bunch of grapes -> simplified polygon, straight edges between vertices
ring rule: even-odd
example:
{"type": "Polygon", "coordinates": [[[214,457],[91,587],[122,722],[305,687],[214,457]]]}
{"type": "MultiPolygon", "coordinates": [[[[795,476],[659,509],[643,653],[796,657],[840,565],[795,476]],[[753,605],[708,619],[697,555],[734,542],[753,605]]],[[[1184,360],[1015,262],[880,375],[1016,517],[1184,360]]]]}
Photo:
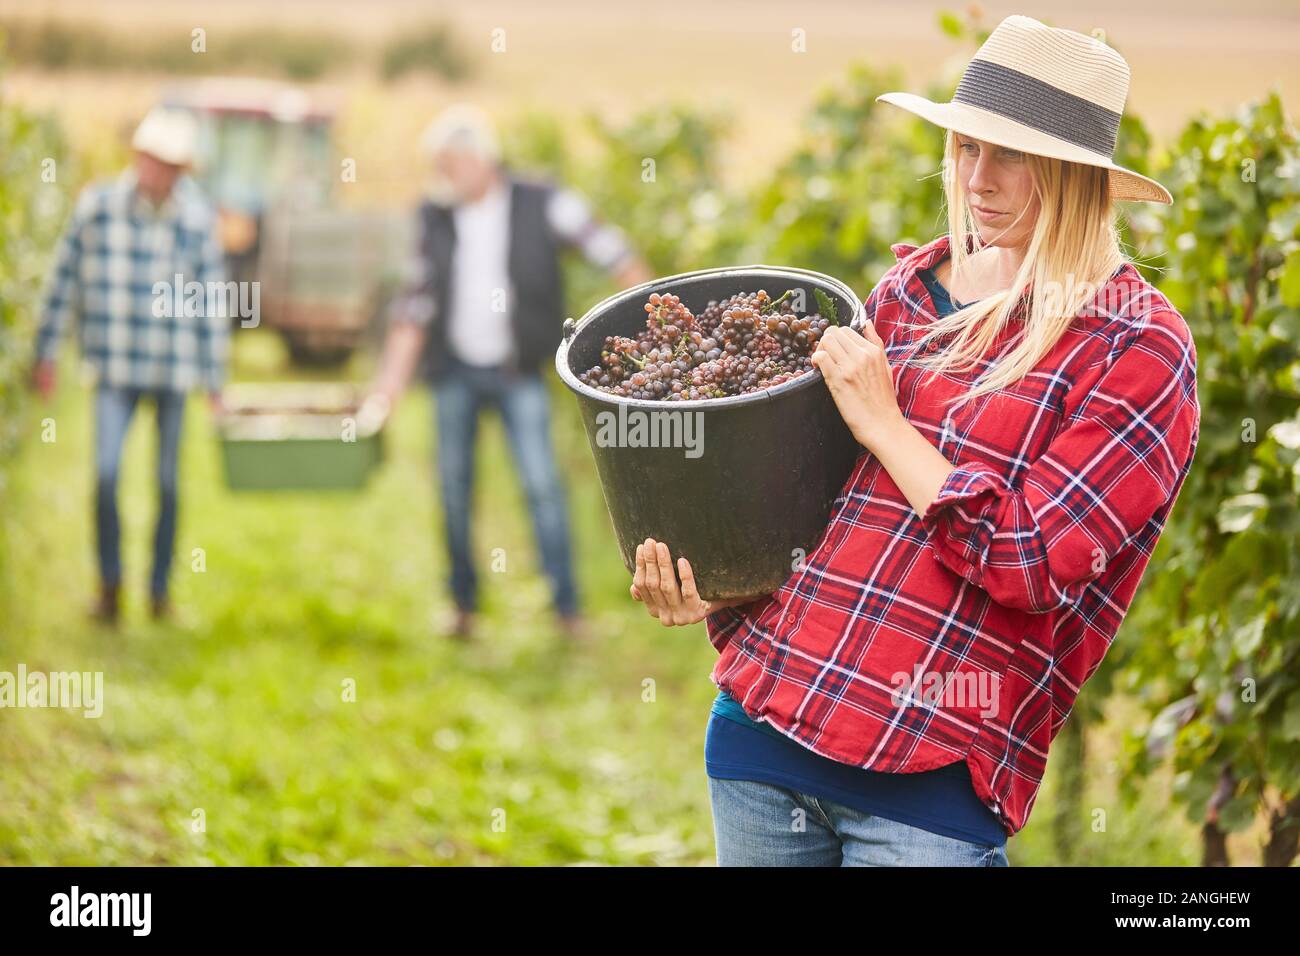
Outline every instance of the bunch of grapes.
{"type": "Polygon", "coordinates": [[[797,315],[790,301],[792,291],[775,300],[764,290],[741,292],[720,301],[712,301],[695,317],[674,293],[651,294],[645,306],[647,327],[634,338],[607,336],[601,355],[601,363],[578,376],[584,383],[614,395],[633,399],[675,401],[717,398],[750,393],[787,382],[813,369],[810,358],[821,336],[835,318],[831,302],[819,296],[828,319],[819,312],[804,316],[797,315]]]}

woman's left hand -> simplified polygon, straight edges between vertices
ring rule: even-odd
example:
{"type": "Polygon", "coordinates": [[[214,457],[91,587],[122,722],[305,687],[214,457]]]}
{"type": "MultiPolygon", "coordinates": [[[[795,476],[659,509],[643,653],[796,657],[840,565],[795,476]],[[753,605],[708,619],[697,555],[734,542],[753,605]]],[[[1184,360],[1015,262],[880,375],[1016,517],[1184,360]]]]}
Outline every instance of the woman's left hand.
{"type": "Polygon", "coordinates": [[[905,421],[898,404],[893,378],[883,344],[871,323],[867,321],[861,334],[847,327],[831,326],[823,333],[811,358],[812,363],[821,373],[844,420],[859,443],[874,453],[887,436],[905,421]]]}

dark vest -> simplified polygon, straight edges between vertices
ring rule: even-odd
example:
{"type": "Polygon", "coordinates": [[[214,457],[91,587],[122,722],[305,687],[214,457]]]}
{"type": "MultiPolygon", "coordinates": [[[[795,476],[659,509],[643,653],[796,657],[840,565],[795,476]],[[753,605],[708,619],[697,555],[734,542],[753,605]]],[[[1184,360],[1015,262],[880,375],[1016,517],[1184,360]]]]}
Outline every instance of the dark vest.
{"type": "MultiPolygon", "coordinates": [[[[559,260],[560,245],[549,224],[546,208],[554,188],[548,183],[521,179],[507,172],[510,199],[507,273],[512,285],[510,299],[516,371],[533,374],[552,363],[560,341],[563,318],[563,283],[559,260]]],[[[445,368],[448,355],[448,316],[451,300],[452,265],[456,242],[453,208],[427,200],[421,207],[422,231],[422,254],[431,265],[434,313],[430,322],[422,366],[426,376],[435,380],[445,368]]]]}

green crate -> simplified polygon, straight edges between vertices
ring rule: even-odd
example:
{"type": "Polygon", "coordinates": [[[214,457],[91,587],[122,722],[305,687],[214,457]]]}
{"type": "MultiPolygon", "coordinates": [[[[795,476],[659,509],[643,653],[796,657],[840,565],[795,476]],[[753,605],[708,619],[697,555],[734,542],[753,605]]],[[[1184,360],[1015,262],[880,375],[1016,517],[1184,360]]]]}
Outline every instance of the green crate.
{"type": "Polygon", "coordinates": [[[233,490],[300,490],[361,489],[383,458],[382,428],[368,431],[355,417],[361,397],[353,387],[340,385],[281,384],[231,386],[222,394],[226,409],[218,425],[226,484],[233,490]]]}

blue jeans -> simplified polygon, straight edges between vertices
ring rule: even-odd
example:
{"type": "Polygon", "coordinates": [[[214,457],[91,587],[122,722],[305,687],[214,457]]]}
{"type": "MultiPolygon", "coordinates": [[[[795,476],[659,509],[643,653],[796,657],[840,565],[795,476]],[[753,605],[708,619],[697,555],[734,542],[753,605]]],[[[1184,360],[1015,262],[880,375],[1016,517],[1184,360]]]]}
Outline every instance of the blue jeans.
{"type": "Polygon", "coordinates": [[[771,784],[709,777],[718,866],[1009,866],[1004,846],[973,843],[942,835],[771,784]]]}
{"type": "Polygon", "coordinates": [[[549,399],[545,383],[537,374],[512,374],[499,369],[475,367],[451,359],[435,385],[438,469],[451,569],[451,588],[457,607],[468,612],[478,609],[478,580],[472,559],[470,526],[476,437],[480,412],[490,407],[499,410],[524,488],[544,571],[550,580],[555,609],[563,614],[575,613],[577,605],[565,494],[559,479],[551,444],[549,399]]]}
{"type": "Polygon", "coordinates": [[[116,495],[124,439],[140,397],[152,398],[156,406],[158,437],[157,477],[159,490],[159,507],[154,539],[153,563],[150,587],[152,597],[165,598],[177,524],[177,483],[178,455],[185,400],[185,392],[109,386],[100,384],[95,399],[96,526],[98,559],[101,579],[106,586],[118,587],[122,579],[120,552],[121,531],[116,495]]]}

